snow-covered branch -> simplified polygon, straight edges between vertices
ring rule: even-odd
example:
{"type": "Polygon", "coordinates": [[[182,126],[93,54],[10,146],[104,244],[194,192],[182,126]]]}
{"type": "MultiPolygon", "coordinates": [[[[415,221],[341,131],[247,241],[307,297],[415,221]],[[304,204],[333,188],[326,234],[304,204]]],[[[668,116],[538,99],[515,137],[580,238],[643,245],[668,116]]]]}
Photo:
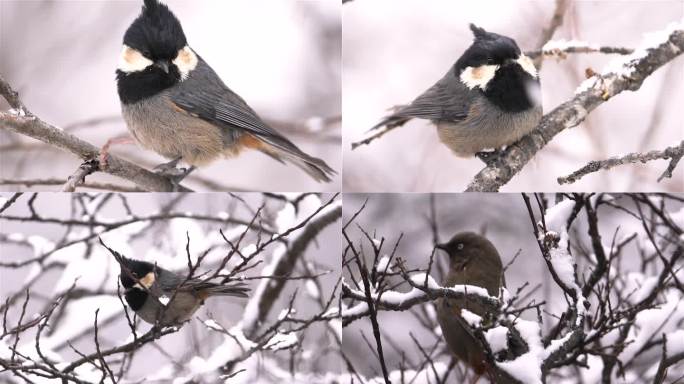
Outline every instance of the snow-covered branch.
{"type": "MultiPolygon", "coordinates": [[[[521,290],[538,282],[531,279],[514,293],[503,290],[500,297],[491,297],[485,289],[475,286],[440,287],[431,276],[431,272],[439,276],[432,253],[425,265],[409,270],[407,261],[395,256],[398,242],[388,251],[384,251],[385,240],[357,225],[360,241],[352,240],[350,228],[363,213],[365,205],[347,223],[343,232],[347,242],[342,263],[348,266],[342,291],[342,318],[347,329],[372,329],[369,325],[374,316],[379,332],[375,344],[361,330],[361,335],[373,357],[377,373],[385,363],[388,374],[361,380],[374,383],[419,377],[439,382],[449,382],[446,377],[467,382],[470,362],[465,360],[466,374],[453,360],[436,320],[433,300],[447,297],[486,309],[481,316],[466,309],[460,309],[460,323],[479,344],[484,352],[485,373],[492,383],[544,383],[575,379],[580,371],[584,382],[619,382],[625,378],[640,377],[661,382],[678,377],[674,370],[683,363],[680,326],[684,319],[684,299],[682,285],[684,274],[684,247],[682,241],[684,221],[684,203],[679,196],[657,195],[574,195],[522,195],[531,225],[530,237],[535,240],[539,249],[537,256],[528,253],[526,263],[534,263],[535,256],[545,267],[552,289],[560,292],[553,303],[532,300],[521,290]],[[396,328],[384,311],[400,311],[391,318],[404,324],[418,322],[431,337],[418,339],[413,335],[419,330],[408,328],[413,344],[402,344],[391,330],[396,328]],[[378,347],[395,351],[415,350],[421,361],[386,356],[382,361],[378,347]],[[635,244],[640,250],[640,260],[633,262],[627,255],[635,244]],[[617,229],[607,217],[614,214],[625,215],[617,229]],[[364,288],[363,275],[368,276],[369,292],[364,288]],[[606,243],[606,231],[612,232],[612,239],[606,243]],[[629,232],[621,236],[621,228],[629,228],[629,232]],[[528,310],[537,311],[535,317],[528,310]]],[[[429,230],[437,231],[443,224],[432,223],[429,230]]],[[[510,218],[517,226],[525,216],[510,218]]],[[[356,370],[351,369],[348,374],[353,378],[356,370]]]]}
{"type": "MultiPolygon", "coordinates": [[[[301,382],[312,382],[337,365],[320,361],[314,365],[312,358],[328,347],[333,353],[341,347],[341,329],[337,307],[339,280],[333,270],[324,268],[325,263],[311,262],[317,251],[308,245],[325,235],[342,214],[339,197],[307,194],[286,202],[271,194],[225,195],[217,206],[218,197],[212,197],[212,207],[224,206],[213,211],[205,208],[206,195],[162,195],[158,209],[143,195],[87,194],[72,195],[16,194],[2,197],[0,246],[17,248],[16,256],[3,255],[0,270],[4,278],[8,272],[18,275],[18,284],[9,291],[0,303],[0,372],[0,380],[35,382],[44,378],[76,383],[135,381],[141,376],[137,363],[159,352],[168,363],[148,365],[143,377],[149,381],[177,379],[181,382],[214,382],[220,377],[257,377],[293,373],[294,360],[301,382]],[[120,268],[116,258],[123,256],[150,260],[178,274],[181,281],[205,281],[220,284],[238,280],[248,284],[284,287],[304,281],[318,288],[307,288],[307,297],[302,298],[297,289],[283,301],[274,299],[287,294],[279,291],[268,305],[273,316],[264,316],[255,322],[255,331],[247,337],[242,330],[243,303],[238,299],[220,302],[213,298],[196,314],[203,318],[201,327],[193,320],[183,324],[146,326],[129,305],[118,283],[120,268]],[[268,266],[280,248],[298,258],[289,271],[269,270],[268,266]],[[41,227],[53,228],[52,235],[42,235],[41,227]],[[263,360],[268,360],[269,373],[263,371],[263,360]],[[321,343],[321,335],[328,338],[330,344],[321,343]],[[51,206],[65,207],[56,211],[45,208],[51,206]],[[312,295],[318,296],[313,306],[309,300],[312,295]],[[290,363],[282,360],[283,355],[289,355],[290,363]],[[137,244],[148,239],[146,248],[137,244]]],[[[153,289],[146,289],[149,295],[163,304],[157,320],[164,318],[165,303],[173,302],[179,293],[178,288],[160,295],[153,289]]],[[[142,280],[131,276],[142,287],[142,280]]]]}

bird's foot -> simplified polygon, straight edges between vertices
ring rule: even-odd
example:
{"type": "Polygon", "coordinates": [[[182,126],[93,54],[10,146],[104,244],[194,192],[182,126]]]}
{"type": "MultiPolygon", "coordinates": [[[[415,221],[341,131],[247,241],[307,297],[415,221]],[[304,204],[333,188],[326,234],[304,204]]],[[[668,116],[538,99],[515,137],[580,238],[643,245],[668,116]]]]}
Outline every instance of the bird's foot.
{"type": "Polygon", "coordinates": [[[500,158],[503,152],[503,150],[499,149],[493,149],[495,150],[487,151],[483,151],[475,153],[475,156],[482,161],[488,166],[490,166],[497,162],[500,158]]]}
{"type": "Polygon", "coordinates": [[[176,167],[181,159],[180,157],[167,163],[160,164],[154,168],[154,172],[159,175],[168,178],[174,186],[176,190],[179,188],[180,184],[184,178],[188,176],[191,172],[195,170],[196,166],[191,166],[187,168],[183,167],[176,167]]]}
{"type": "Polygon", "coordinates": [[[108,139],[106,143],[101,147],[98,159],[100,168],[102,170],[106,169],[108,165],[109,156],[109,152],[110,148],[114,145],[125,144],[133,144],[134,142],[133,138],[126,134],[120,136],[108,139]]]}

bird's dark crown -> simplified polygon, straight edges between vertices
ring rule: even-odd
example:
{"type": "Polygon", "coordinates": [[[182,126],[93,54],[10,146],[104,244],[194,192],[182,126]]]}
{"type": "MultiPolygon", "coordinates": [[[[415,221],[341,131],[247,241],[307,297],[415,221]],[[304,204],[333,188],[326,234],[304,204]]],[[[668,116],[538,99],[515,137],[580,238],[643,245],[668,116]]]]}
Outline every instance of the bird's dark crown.
{"type": "Polygon", "coordinates": [[[160,3],[158,0],[145,0],[141,13],[129,27],[124,36],[124,44],[141,52],[144,56],[153,61],[162,60],[173,60],[177,55],[178,51],[186,45],[187,41],[180,22],[165,4],[160,3]]]}
{"type": "Polygon", "coordinates": [[[472,44],[463,54],[456,63],[456,70],[460,71],[467,67],[477,67],[483,65],[501,65],[511,59],[515,60],[520,56],[521,51],[514,40],[508,37],[487,31],[470,23],[470,28],[474,35],[475,39],[472,44]]]}
{"type": "Polygon", "coordinates": [[[490,241],[483,236],[480,235],[473,232],[462,232],[455,235],[446,243],[437,245],[437,248],[444,250],[449,254],[450,258],[457,257],[460,255],[472,255],[473,251],[486,250],[491,250],[493,249],[496,254],[496,249],[490,241]]]}
{"type": "Polygon", "coordinates": [[[141,279],[147,275],[150,272],[154,271],[155,267],[154,265],[148,262],[122,257],[123,265],[121,265],[120,279],[123,286],[127,289],[133,287],[137,281],[134,279],[141,279]],[[128,269],[133,276],[131,276],[127,273],[126,268],[128,269]]]}

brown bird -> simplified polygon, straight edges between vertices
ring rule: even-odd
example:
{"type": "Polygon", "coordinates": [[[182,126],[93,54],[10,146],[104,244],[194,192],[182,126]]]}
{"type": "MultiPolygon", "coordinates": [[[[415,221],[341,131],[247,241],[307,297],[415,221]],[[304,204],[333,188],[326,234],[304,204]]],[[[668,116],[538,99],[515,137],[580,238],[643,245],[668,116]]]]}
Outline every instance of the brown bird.
{"type": "MultiPolygon", "coordinates": [[[[472,232],[463,232],[455,235],[445,244],[436,244],[436,248],[443,250],[449,255],[449,270],[442,282],[442,287],[451,287],[455,285],[471,285],[485,288],[490,296],[498,297],[500,289],[505,283],[501,259],[497,250],[487,238],[472,232]]],[[[483,374],[488,371],[488,365],[485,359],[485,353],[480,343],[474,336],[461,315],[461,309],[465,309],[483,317],[487,311],[485,307],[471,300],[461,299],[449,299],[441,298],[435,301],[437,312],[437,318],[448,346],[454,355],[473,369],[476,374],[476,380],[483,374]]]]}

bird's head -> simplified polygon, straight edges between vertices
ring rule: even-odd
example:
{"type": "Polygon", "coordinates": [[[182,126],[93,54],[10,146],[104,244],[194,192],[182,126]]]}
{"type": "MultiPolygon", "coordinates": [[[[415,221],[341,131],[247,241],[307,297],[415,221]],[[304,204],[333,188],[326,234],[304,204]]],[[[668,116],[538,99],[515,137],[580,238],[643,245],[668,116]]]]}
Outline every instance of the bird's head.
{"type": "Polygon", "coordinates": [[[461,232],[453,236],[448,242],[436,245],[436,248],[444,251],[448,254],[451,265],[462,265],[473,261],[489,263],[492,262],[501,266],[501,261],[498,252],[492,243],[485,237],[472,232],[461,232]]]}
{"type": "Polygon", "coordinates": [[[121,271],[120,272],[120,277],[122,285],[126,290],[133,288],[142,289],[139,285],[142,284],[145,288],[149,289],[155,281],[155,266],[148,262],[122,257],[120,264],[121,271]]]}
{"type": "Polygon", "coordinates": [[[141,81],[155,81],[169,86],[185,79],[188,75],[198,65],[198,57],[187,44],[187,40],[180,22],[167,6],[156,0],[145,0],[140,14],[129,27],[124,35],[122,52],[119,61],[117,73],[118,78],[130,76],[139,76],[141,81]]]}
{"type": "Polygon", "coordinates": [[[464,85],[472,90],[480,90],[499,107],[508,111],[517,111],[526,109],[539,102],[538,87],[538,76],[536,68],[532,60],[522,53],[515,40],[505,36],[489,32],[470,23],[470,28],[474,35],[474,41],[458,60],[454,68],[455,74],[464,85]]]}

